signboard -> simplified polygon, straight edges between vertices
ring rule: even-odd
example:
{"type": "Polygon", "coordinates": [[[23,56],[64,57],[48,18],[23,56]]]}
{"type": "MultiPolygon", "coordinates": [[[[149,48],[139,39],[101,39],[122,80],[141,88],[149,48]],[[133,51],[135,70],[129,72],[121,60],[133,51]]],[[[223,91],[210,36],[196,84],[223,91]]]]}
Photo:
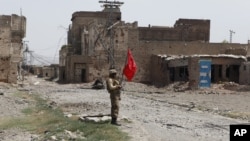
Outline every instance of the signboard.
{"type": "Polygon", "coordinates": [[[211,60],[200,60],[200,74],[199,87],[201,88],[210,87],[211,85],[211,60]]]}

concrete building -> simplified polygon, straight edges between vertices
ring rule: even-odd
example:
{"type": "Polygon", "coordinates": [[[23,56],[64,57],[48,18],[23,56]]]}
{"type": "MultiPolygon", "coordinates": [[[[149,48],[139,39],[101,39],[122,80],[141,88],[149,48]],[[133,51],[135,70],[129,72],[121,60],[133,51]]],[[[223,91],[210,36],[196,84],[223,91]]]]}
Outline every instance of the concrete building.
{"type": "Polygon", "coordinates": [[[115,7],[105,7],[103,11],[97,12],[77,12],[73,13],[71,21],[72,21],[68,35],[68,46],[64,46],[60,51],[60,72],[61,70],[60,80],[67,82],[89,82],[95,80],[100,74],[104,77],[107,77],[109,68],[113,65],[118,70],[120,77],[122,72],[126,58],[127,49],[130,47],[138,68],[134,80],[132,81],[155,84],[163,86],[176,81],[189,81],[192,88],[197,88],[206,80],[201,80],[201,76],[205,74],[209,77],[210,81],[215,83],[219,81],[232,81],[245,84],[249,82],[242,75],[250,74],[247,70],[248,66],[247,59],[250,53],[248,48],[249,44],[223,43],[210,43],[210,20],[196,19],[178,19],[172,27],[158,26],[139,27],[137,22],[131,23],[126,23],[122,20],[120,10],[115,7]],[[210,71],[206,73],[201,71],[203,66],[200,64],[207,60],[210,62],[210,71]]]}
{"type": "Polygon", "coordinates": [[[11,15],[0,15],[0,65],[0,72],[1,70],[0,77],[0,82],[16,83],[17,81],[18,74],[19,70],[19,65],[22,59],[22,40],[25,36],[26,32],[26,19],[24,16],[20,16],[13,14],[11,15]]]}

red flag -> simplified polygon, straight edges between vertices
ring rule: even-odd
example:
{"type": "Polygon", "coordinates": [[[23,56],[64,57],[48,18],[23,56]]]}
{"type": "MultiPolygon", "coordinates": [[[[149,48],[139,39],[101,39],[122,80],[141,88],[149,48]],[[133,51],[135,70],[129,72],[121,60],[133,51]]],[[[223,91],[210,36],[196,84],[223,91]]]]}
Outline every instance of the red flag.
{"type": "Polygon", "coordinates": [[[124,68],[123,70],[123,74],[126,76],[128,81],[131,81],[134,76],[137,69],[137,67],[132,55],[130,49],[128,49],[127,56],[127,63],[124,68]]]}

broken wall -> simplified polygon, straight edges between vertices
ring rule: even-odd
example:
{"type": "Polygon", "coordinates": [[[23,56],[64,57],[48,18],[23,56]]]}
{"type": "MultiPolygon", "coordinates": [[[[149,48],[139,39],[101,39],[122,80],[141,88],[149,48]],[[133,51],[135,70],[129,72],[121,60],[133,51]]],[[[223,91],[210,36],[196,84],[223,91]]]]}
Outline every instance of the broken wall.
{"type": "MultiPolygon", "coordinates": [[[[130,41],[129,46],[130,44],[133,50],[132,52],[137,63],[139,67],[138,68],[138,72],[135,76],[135,80],[150,82],[151,81],[149,77],[151,72],[149,70],[151,59],[151,55],[165,54],[166,55],[187,55],[204,54],[211,55],[226,54],[226,50],[231,49],[229,48],[240,49],[245,49],[249,46],[246,44],[236,44],[214,43],[192,42],[162,41],[150,41],[138,40],[134,39],[130,41]]],[[[136,38],[135,35],[134,38],[136,38]]]]}
{"type": "Polygon", "coordinates": [[[151,59],[151,63],[150,67],[151,75],[150,74],[151,83],[157,86],[161,87],[166,85],[170,83],[169,70],[167,63],[165,60],[165,58],[162,58],[156,55],[152,55],[151,59]]]}
{"type": "Polygon", "coordinates": [[[1,62],[0,69],[0,73],[1,71],[0,76],[0,81],[3,82],[8,82],[9,73],[10,67],[10,62],[9,64],[10,60],[10,57],[8,56],[4,56],[6,57],[1,56],[0,59],[0,64],[1,62]]]}
{"type": "Polygon", "coordinates": [[[249,85],[250,83],[250,63],[249,62],[245,62],[241,64],[240,69],[239,83],[242,84],[244,84],[249,85]]]}
{"type": "Polygon", "coordinates": [[[48,66],[47,67],[43,67],[43,72],[42,70],[43,74],[43,77],[46,79],[50,79],[54,78],[55,70],[52,68],[48,66]]]}
{"type": "Polygon", "coordinates": [[[65,74],[66,83],[67,82],[78,83],[85,82],[89,82],[89,80],[93,80],[93,72],[96,70],[91,69],[92,61],[91,57],[87,56],[75,55],[71,55],[66,57],[65,74]]]}
{"type": "Polygon", "coordinates": [[[223,55],[213,55],[179,56],[157,55],[153,55],[151,61],[151,77],[153,84],[160,86],[164,86],[171,83],[178,81],[188,81],[190,89],[196,89],[199,87],[200,75],[200,60],[211,60],[211,66],[208,68],[211,68],[210,77],[212,83],[215,83],[223,81],[230,81],[238,83],[241,79],[239,69],[241,64],[245,62],[246,58],[241,56],[223,55]]]}
{"type": "Polygon", "coordinates": [[[12,83],[16,83],[17,81],[18,70],[18,66],[22,58],[22,40],[25,36],[26,30],[26,19],[24,16],[20,16],[13,14],[11,16],[7,15],[0,15],[0,61],[2,73],[0,77],[0,81],[2,81],[12,83]]]}
{"type": "Polygon", "coordinates": [[[93,75],[92,79],[88,79],[88,81],[92,81],[96,79],[100,76],[104,78],[108,77],[108,71],[110,67],[110,66],[113,62],[113,58],[115,61],[114,65],[117,70],[119,78],[120,76],[121,78],[123,68],[126,62],[126,57],[128,48],[131,48],[128,46],[129,42],[133,40],[133,36],[131,36],[132,38],[130,39],[129,35],[132,35],[131,29],[136,29],[137,27],[137,23],[128,24],[120,21],[119,26],[113,28],[112,32],[113,36],[114,36],[112,40],[110,38],[110,36],[108,36],[108,33],[104,33],[99,36],[99,39],[97,39],[97,36],[91,34],[94,34],[94,32],[89,34],[89,36],[94,37],[96,37],[96,42],[94,46],[96,47],[92,48],[93,53],[87,54],[91,57],[93,64],[90,69],[94,70],[96,71],[91,71],[92,75],[93,75]],[[109,49],[110,47],[110,41],[112,41],[113,41],[113,46],[114,50],[109,49]],[[113,56],[114,54],[114,58],[109,56],[113,56]]]}
{"type": "MultiPolygon", "coordinates": [[[[245,44],[236,44],[214,43],[206,43],[198,41],[194,42],[169,41],[157,41],[139,40],[139,29],[135,26],[131,26],[131,28],[117,28],[117,31],[115,35],[115,51],[116,67],[118,72],[122,72],[125,62],[126,52],[128,48],[130,48],[137,65],[137,72],[133,80],[137,82],[151,83],[151,69],[152,65],[151,58],[152,55],[164,54],[169,55],[186,55],[205,54],[210,55],[227,54],[246,55],[246,51],[249,45],[245,44]]],[[[109,63],[107,54],[103,48],[101,44],[95,47],[95,54],[93,57],[93,69],[97,69],[102,73],[107,74],[108,67],[108,63],[109,63]]],[[[94,78],[98,74],[93,74],[94,78]]]]}
{"type": "Polygon", "coordinates": [[[51,64],[53,65],[43,67],[42,70],[43,75],[42,76],[46,79],[53,79],[58,78],[59,72],[59,66],[55,64],[51,64]]]}
{"type": "MultiPolygon", "coordinates": [[[[127,48],[131,49],[133,55],[137,65],[138,69],[133,81],[149,83],[151,82],[151,66],[152,68],[151,56],[160,54],[173,55],[183,55],[206,54],[210,55],[225,54],[245,55],[248,50],[248,44],[209,43],[210,29],[210,20],[182,19],[177,20],[173,28],[163,27],[138,27],[137,22],[130,24],[126,24],[122,22],[113,27],[114,35],[112,44],[109,37],[110,33],[102,29],[106,28],[107,16],[111,13],[107,12],[75,12],[72,16],[72,26],[70,26],[69,35],[69,44],[72,44],[73,50],[74,50],[72,55],[68,55],[65,64],[65,77],[68,82],[73,82],[75,73],[74,66],[78,59],[75,59],[74,55],[78,55],[83,57],[80,63],[86,64],[86,69],[85,73],[88,74],[85,78],[87,82],[92,81],[101,74],[104,76],[108,75],[109,66],[112,60],[108,55],[107,50],[113,43],[114,47],[114,54],[112,50],[108,50],[114,55],[115,61],[115,66],[121,77],[122,70],[125,64],[126,60],[127,48]],[[88,66],[87,63],[93,64],[88,66]],[[73,62],[73,66],[69,65],[73,62]],[[72,61],[72,59],[76,60],[72,61]]],[[[115,12],[112,18],[112,23],[115,23],[121,16],[121,12],[115,12]]]]}
{"type": "Polygon", "coordinates": [[[180,19],[178,20],[177,20],[174,26],[174,27],[153,26],[145,27],[140,27],[138,28],[139,32],[139,39],[141,40],[145,40],[168,41],[200,41],[209,42],[210,32],[210,20],[206,20],[186,19],[180,19]]]}
{"type": "MultiPolygon", "coordinates": [[[[74,54],[82,55],[81,54],[85,51],[81,49],[86,46],[83,45],[86,43],[82,44],[82,34],[86,34],[86,36],[88,31],[89,33],[89,29],[91,25],[96,23],[97,25],[101,24],[102,25],[106,25],[107,23],[107,21],[110,17],[110,22],[115,22],[113,21],[121,20],[121,13],[119,12],[113,12],[111,18],[109,12],[88,12],[84,11],[86,12],[76,12],[72,14],[72,20],[71,18],[72,24],[70,31],[69,29],[69,33],[68,37],[71,37],[68,42],[70,43],[75,50],[74,49],[74,54]]],[[[94,41],[95,40],[91,40],[92,45],[94,41]]],[[[90,35],[89,38],[93,39],[90,35]]]]}

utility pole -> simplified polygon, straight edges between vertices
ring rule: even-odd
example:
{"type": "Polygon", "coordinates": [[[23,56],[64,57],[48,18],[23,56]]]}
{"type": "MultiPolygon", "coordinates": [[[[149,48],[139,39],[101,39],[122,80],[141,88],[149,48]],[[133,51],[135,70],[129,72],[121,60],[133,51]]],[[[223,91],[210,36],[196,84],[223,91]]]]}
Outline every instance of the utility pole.
{"type": "Polygon", "coordinates": [[[232,43],[232,34],[236,34],[235,33],[233,30],[229,30],[230,34],[230,43],[232,43]]]}
{"type": "Polygon", "coordinates": [[[114,1],[110,1],[106,0],[104,1],[99,1],[99,3],[102,3],[104,8],[108,13],[109,11],[109,16],[106,23],[106,27],[105,27],[109,36],[110,40],[109,41],[109,47],[107,49],[108,54],[110,63],[110,68],[115,68],[115,64],[114,55],[115,54],[114,49],[114,37],[115,39],[113,27],[118,24],[120,23],[118,22],[112,23],[113,17],[112,18],[113,12],[118,12],[115,10],[119,10],[119,7],[124,4],[124,2],[120,2],[115,0],[114,1]]]}
{"type": "Polygon", "coordinates": [[[24,73],[25,67],[27,63],[26,64],[27,58],[27,53],[26,55],[27,46],[29,45],[25,44],[30,41],[24,41],[23,39],[22,43],[21,54],[22,52],[21,57],[22,55],[22,60],[19,64],[19,75],[21,76],[19,76],[22,81],[24,80],[24,73]]]}

